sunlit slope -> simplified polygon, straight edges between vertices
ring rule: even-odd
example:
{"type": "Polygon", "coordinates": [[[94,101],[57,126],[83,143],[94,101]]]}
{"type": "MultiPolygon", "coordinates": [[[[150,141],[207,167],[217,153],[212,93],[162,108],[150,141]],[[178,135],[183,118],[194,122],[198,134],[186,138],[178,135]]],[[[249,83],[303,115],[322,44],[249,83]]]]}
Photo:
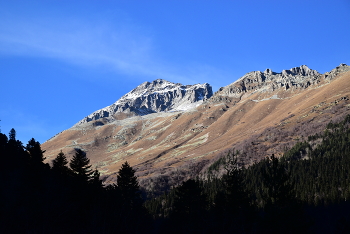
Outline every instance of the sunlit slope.
{"type": "Polygon", "coordinates": [[[61,150],[70,156],[74,153],[74,148],[80,148],[87,152],[93,166],[98,168],[102,175],[109,175],[108,182],[113,182],[117,171],[126,160],[137,169],[140,177],[150,177],[159,175],[175,168],[180,168],[189,163],[198,162],[212,159],[222,152],[233,147],[251,153],[242,159],[246,164],[250,164],[272,153],[277,154],[283,154],[283,147],[273,147],[278,144],[290,145],[305,138],[300,132],[314,131],[306,128],[320,123],[324,123],[350,112],[350,72],[338,74],[332,81],[322,80],[317,84],[305,88],[285,90],[279,89],[268,92],[247,92],[239,97],[232,97],[215,99],[220,93],[215,94],[214,98],[194,109],[183,112],[161,113],[133,117],[119,120],[99,126],[93,122],[66,130],[42,145],[49,163],[61,150]],[[275,136],[274,130],[290,132],[285,138],[275,136]]]}

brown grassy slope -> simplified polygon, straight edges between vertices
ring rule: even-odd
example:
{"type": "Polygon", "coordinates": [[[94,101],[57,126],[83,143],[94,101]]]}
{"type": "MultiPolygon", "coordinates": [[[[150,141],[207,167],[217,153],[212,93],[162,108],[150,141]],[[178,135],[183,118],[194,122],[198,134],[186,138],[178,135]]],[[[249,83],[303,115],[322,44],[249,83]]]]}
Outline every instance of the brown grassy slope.
{"type": "Polygon", "coordinates": [[[192,111],[150,115],[141,117],[134,117],[95,127],[90,122],[79,128],[72,128],[63,132],[49,141],[45,142],[42,147],[46,152],[47,161],[51,161],[61,150],[71,157],[75,147],[86,151],[91,163],[100,170],[101,174],[105,175],[108,183],[114,182],[116,173],[123,162],[127,161],[137,169],[140,179],[148,182],[150,178],[155,178],[169,175],[178,169],[191,170],[193,174],[195,170],[188,165],[204,162],[201,166],[214,159],[222,152],[234,147],[246,153],[243,159],[245,164],[250,164],[272,153],[282,154],[285,147],[290,147],[298,140],[305,138],[307,134],[322,130],[325,123],[349,113],[350,103],[346,97],[350,98],[350,71],[340,75],[330,83],[324,82],[317,86],[311,86],[304,90],[277,90],[271,94],[251,93],[245,94],[242,98],[229,101],[215,102],[209,102],[192,111]],[[263,100],[274,95],[284,99],[271,99],[263,100]]]}

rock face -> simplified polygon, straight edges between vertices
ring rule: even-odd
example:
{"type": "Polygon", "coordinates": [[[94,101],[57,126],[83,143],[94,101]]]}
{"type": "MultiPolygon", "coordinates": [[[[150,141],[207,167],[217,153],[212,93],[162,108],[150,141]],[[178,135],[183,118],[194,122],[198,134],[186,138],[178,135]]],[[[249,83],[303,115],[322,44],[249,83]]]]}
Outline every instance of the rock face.
{"type": "Polygon", "coordinates": [[[162,79],[158,79],[151,82],[145,82],[126,94],[113,104],[109,106],[94,112],[77,123],[75,126],[102,118],[112,121],[114,120],[113,114],[122,113],[127,113],[133,115],[137,115],[141,116],[153,113],[173,111],[179,111],[191,109],[196,107],[213,95],[212,88],[208,83],[203,84],[189,85],[176,84],[162,79]]]}
{"type": "Polygon", "coordinates": [[[270,92],[280,89],[286,90],[291,89],[306,88],[314,84],[318,83],[321,76],[321,74],[316,71],[309,68],[305,65],[301,65],[303,66],[293,68],[289,70],[284,70],[280,73],[273,72],[271,69],[267,69],[263,72],[259,71],[255,71],[248,73],[235,82],[223,88],[220,88],[216,95],[235,97],[236,98],[240,97],[244,94],[251,91],[270,92]]]}
{"type": "Polygon", "coordinates": [[[332,80],[334,78],[339,74],[342,73],[349,71],[350,71],[350,66],[347,65],[343,63],[341,63],[341,64],[329,72],[327,72],[324,74],[326,79],[332,80]]]}

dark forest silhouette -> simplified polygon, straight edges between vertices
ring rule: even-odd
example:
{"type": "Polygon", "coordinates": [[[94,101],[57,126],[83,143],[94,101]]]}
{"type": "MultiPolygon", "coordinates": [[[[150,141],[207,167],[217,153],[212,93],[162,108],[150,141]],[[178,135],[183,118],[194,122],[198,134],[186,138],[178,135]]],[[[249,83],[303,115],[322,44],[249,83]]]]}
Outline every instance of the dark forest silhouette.
{"type": "Polygon", "coordinates": [[[312,232],[337,233],[347,233],[350,229],[350,175],[350,115],[338,123],[329,123],[323,133],[309,136],[307,141],[298,143],[280,158],[272,155],[247,168],[239,166],[240,152],[233,150],[215,163],[211,171],[224,166],[226,173],[220,178],[209,176],[205,179],[190,179],[158,196],[152,196],[152,192],[142,194],[134,169],[126,161],[118,172],[116,184],[106,186],[102,182],[99,171],[91,168],[90,161],[84,151],[77,149],[70,163],[63,152],[59,152],[51,165],[44,163],[45,158],[39,142],[32,138],[26,146],[16,139],[16,133],[13,128],[8,135],[0,133],[1,182],[0,191],[1,210],[0,217],[0,233],[268,233],[308,233],[312,232]]]}

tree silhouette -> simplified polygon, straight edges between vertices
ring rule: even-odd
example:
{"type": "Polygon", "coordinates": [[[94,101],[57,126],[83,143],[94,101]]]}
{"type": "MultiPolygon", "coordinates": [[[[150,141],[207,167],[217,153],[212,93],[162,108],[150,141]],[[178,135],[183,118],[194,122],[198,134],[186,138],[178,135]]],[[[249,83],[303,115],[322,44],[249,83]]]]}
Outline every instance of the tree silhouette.
{"type": "Polygon", "coordinates": [[[265,201],[265,205],[271,205],[276,204],[281,205],[290,202],[292,198],[293,187],[290,181],[290,173],[287,172],[283,164],[278,161],[280,160],[273,155],[270,158],[266,159],[266,166],[262,170],[263,182],[262,180],[263,189],[262,196],[265,201]]]}
{"type": "Polygon", "coordinates": [[[16,140],[16,132],[14,128],[12,128],[9,133],[8,142],[8,147],[9,153],[10,151],[12,155],[16,155],[23,154],[24,151],[22,150],[24,149],[23,146],[22,142],[16,140]]]}
{"type": "Polygon", "coordinates": [[[176,233],[204,233],[204,230],[202,229],[206,212],[207,204],[205,195],[199,181],[191,179],[184,182],[178,187],[175,190],[173,206],[173,213],[169,216],[172,220],[172,225],[171,229],[176,233]]]}
{"type": "Polygon", "coordinates": [[[121,213],[123,217],[121,220],[119,232],[126,233],[147,233],[150,227],[149,224],[149,217],[146,210],[143,206],[143,202],[139,185],[137,179],[135,175],[135,171],[130,165],[126,161],[118,172],[117,179],[117,189],[119,190],[121,198],[121,213]]]}
{"type": "Polygon", "coordinates": [[[189,216],[197,216],[203,212],[206,208],[206,199],[204,195],[203,194],[202,189],[200,186],[199,182],[192,179],[191,179],[184,182],[183,182],[181,186],[177,187],[175,191],[174,208],[176,213],[180,215],[189,216]]]}
{"type": "Polygon", "coordinates": [[[7,147],[8,139],[6,135],[1,133],[0,134],[0,158],[4,164],[5,165],[7,165],[9,161],[8,157],[7,156],[7,147]]]}
{"type": "Polygon", "coordinates": [[[54,160],[52,160],[52,169],[60,174],[65,174],[66,176],[69,172],[71,170],[67,167],[68,161],[65,155],[61,150],[59,154],[58,154],[54,160]]]}
{"type": "Polygon", "coordinates": [[[86,157],[86,153],[84,152],[80,149],[76,149],[76,152],[72,159],[70,163],[70,167],[75,175],[81,180],[87,182],[90,180],[91,176],[93,173],[91,169],[90,160],[86,157]]]}
{"type": "Polygon", "coordinates": [[[233,149],[233,151],[229,151],[226,158],[227,162],[225,169],[226,169],[226,173],[223,177],[223,182],[225,194],[226,207],[230,212],[234,212],[241,208],[242,208],[248,205],[247,197],[248,197],[244,190],[242,170],[239,167],[237,161],[237,154],[235,154],[233,149]]]}
{"type": "Polygon", "coordinates": [[[42,154],[46,151],[42,151],[41,148],[40,143],[33,138],[32,139],[28,141],[28,143],[26,147],[26,149],[30,156],[31,161],[33,165],[42,165],[42,164],[45,159],[44,155],[42,154]]]}
{"type": "Polygon", "coordinates": [[[137,178],[135,175],[135,170],[131,167],[130,166],[128,162],[126,161],[122,166],[118,173],[117,178],[117,185],[121,192],[124,201],[131,205],[131,209],[132,208],[136,206],[139,206],[142,202],[139,184],[138,183],[137,178]]]}
{"type": "Polygon", "coordinates": [[[14,128],[12,128],[9,133],[9,140],[14,140],[15,142],[16,138],[16,132],[14,128]]]}
{"type": "Polygon", "coordinates": [[[248,232],[248,230],[251,226],[248,221],[248,217],[251,211],[249,204],[249,197],[246,191],[246,186],[244,183],[244,176],[243,171],[238,164],[237,159],[239,152],[234,153],[234,150],[228,152],[226,156],[223,160],[225,163],[225,167],[226,173],[222,176],[221,180],[221,184],[222,188],[217,191],[214,202],[214,215],[213,219],[220,223],[218,232],[248,232]]]}
{"type": "Polygon", "coordinates": [[[21,168],[23,169],[29,162],[28,154],[24,151],[23,143],[21,141],[17,140],[16,139],[16,133],[15,129],[12,128],[9,133],[9,138],[8,143],[6,148],[7,160],[6,160],[8,164],[8,169],[21,168]]]}
{"type": "Polygon", "coordinates": [[[308,222],[300,203],[295,199],[295,195],[293,185],[291,182],[291,173],[286,171],[285,165],[282,164],[279,159],[273,155],[265,161],[266,166],[261,172],[263,177],[262,184],[263,190],[262,197],[265,203],[265,215],[262,221],[262,232],[267,233],[279,233],[283,232],[288,233],[302,233],[308,226],[308,222]]]}
{"type": "Polygon", "coordinates": [[[103,187],[103,183],[101,179],[100,181],[100,174],[98,170],[97,171],[97,167],[93,172],[92,177],[90,180],[90,183],[97,189],[101,188],[103,187]]]}

